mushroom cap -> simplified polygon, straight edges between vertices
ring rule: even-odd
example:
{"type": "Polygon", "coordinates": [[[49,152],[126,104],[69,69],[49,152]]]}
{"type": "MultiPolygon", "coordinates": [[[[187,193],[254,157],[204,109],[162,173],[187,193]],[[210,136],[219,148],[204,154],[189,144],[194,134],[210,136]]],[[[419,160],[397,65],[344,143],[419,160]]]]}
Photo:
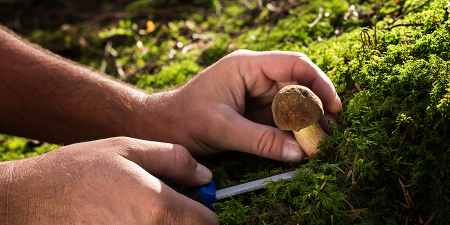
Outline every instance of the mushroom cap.
{"type": "Polygon", "coordinates": [[[307,127],[318,121],[324,115],[322,101],[307,87],[299,85],[288,85],[280,90],[275,97],[272,104],[272,110],[274,121],[278,128],[284,130],[290,130],[298,132],[302,129],[307,127]]]}

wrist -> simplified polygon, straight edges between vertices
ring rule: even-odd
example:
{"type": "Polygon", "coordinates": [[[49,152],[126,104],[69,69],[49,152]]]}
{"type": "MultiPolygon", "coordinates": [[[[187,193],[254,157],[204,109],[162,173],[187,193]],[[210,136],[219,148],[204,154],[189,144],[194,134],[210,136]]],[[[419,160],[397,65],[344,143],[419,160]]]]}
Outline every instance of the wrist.
{"type": "Polygon", "coordinates": [[[134,113],[136,113],[132,118],[131,116],[133,126],[128,126],[129,132],[131,135],[124,135],[126,136],[135,137],[141,139],[153,141],[166,142],[172,143],[169,138],[170,134],[171,127],[173,123],[174,116],[172,114],[171,105],[170,96],[173,92],[162,92],[144,96],[140,102],[141,104],[134,113]]]}
{"type": "Polygon", "coordinates": [[[99,110],[100,113],[96,115],[94,121],[99,122],[98,126],[102,129],[98,134],[99,135],[92,138],[96,139],[123,136],[138,138],[144,139],[146,137],[142,136],[141,127],[146,127],[147,123],[146,112],[148,97],[149,95],[141,91],[120,83],[116,83],[116,81],[112,81],[113,83],[110,88],[116,91],[107,91],[112,95],[105,98],[106,101],[105,106],[100,108],[108,109],[107,111],[99,110]]]}
{"type": "Polygon", "coordinates": [[[140,109],[138,118],[135,122],[135,126],[128,126],[133,129],[133,131],[136,138],[153,141],[177,144],[179,144],[191,150],[193,146],[192,139],[190,136],[195,128],[199,128],[197,123],[191,121],[195,118],[189,115],[193,110],[188,107],[192,107],[192,101],[187,102],[186,98],[187,93],[178,90],[157,93],[146,96],[144,104],[140,109]]]}

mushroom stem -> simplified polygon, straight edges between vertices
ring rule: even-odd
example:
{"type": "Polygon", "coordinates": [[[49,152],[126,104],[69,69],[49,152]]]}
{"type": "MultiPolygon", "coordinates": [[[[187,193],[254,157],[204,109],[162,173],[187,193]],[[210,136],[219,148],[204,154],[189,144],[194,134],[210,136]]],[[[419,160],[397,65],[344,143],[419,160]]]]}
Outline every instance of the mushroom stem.
{"type": "Polygon", "coordinates": [[[316,122],[311,125],[298,131],[293,131],[294,134],[297,141],[307,156],[311,156],[312,154],[316,153],[320,150],[318,148],[317,150],[318,143],[323,140],[323,138],[327,136],[327,135],[323,130],[318,123],[319,122],[316,122]]]}

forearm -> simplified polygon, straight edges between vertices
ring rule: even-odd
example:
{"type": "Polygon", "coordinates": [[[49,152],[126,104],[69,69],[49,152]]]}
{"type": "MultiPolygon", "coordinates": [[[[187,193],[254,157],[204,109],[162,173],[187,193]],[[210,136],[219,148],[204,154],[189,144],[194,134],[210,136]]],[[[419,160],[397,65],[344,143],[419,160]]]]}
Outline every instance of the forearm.
{"type": "MultiPolygon", "coordinates": [[[[147,111],[149,106],[145,106],[148,97],[145,93],[106,77],[87,68],[71,62],[23,41],[8,33],[4,29],[0,29],[0,101],[2,105],[0,111],[0,132],[48,141],[50,142],[67,144],[81,141],[122,135],[135,137],[138,130],[133,130],[133,124],[142,124],[144,106],[147,111]]],[[[146,115],[146,120],[151,119],[151,115],[146,115]]]]}

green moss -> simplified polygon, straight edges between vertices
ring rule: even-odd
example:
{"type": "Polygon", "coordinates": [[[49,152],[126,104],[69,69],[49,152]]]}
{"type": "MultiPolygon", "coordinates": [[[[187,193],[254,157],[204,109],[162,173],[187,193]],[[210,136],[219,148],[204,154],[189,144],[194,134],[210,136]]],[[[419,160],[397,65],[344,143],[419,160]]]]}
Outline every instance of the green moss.
{"type": "MultiPolygon", "coordinates": [[[[269,183],[267,189],[220,201],[215,207],[219,222],[225,224],[403,224],[418,224],[434,218],[434,224],[446,224],[450,214],[449,168],[450,162],[450,70],[450,23],[446,12],[447,2],[442,0],[432,1],[418,8],[391,24],[400,15],[424,3],[412,0],[377,2],[353,1],[322,1],[318,0],[287,7],[288,1],[265,2],[261,9],[256,2],[249,2],[251,6],[235,1],[214,1],[198,8],[197,12],[161,25],[152,33],[142,33],[146,19],[134,18],[114,24],[106,30],[92,28],[66,32],[35,31],[31,38],[38,42],[63,42],[70,50],[80,45],[78,35],[85,37],[88,44],[80,54],[83,63],[100,68],[102,59],[107,62],[106,72],[117,77],[116,59],[123,68],[129,83],[150,91],[184,83],[205,68],[236,49],[297,51],[304,53],[322,69],[333,82],[343,104],[343,109],[338,118],[339,128],[333,128],[332,137],[320,145],[326,157],[315,156],[308,159],[302,164],[283,163],[243,153],[230,153],[201,162],[212,170],[218,188],[294,169],[300,169],[292,182],[277,181],[269,183]],[[108,40],[117,52],[117,57],[102,53],[108,40]],[[377,25],[377,45],[375,49],[375,9],[382,4],[377,25]],[[363,31],[372,39],[372,44],[364,44],[360,37],[363,31]],[[313,26],[308,27],[317,17],[320,6],[323,10],[323,18],[313,26]],[[125,35],[108,35],[114,30],[125,29],[125,35]],[[391,26],[416,22],[415,26],[391,26]],[[203,39],[194,38],[193,34],[204,34],[203,39]],[[218,15],[216,9],[220,6],[222,10],[218,15]],[[338,163],[336,168],[327,163],[338,163]],[[352,4],[356,10],[350,10],[352,4]]],[[[27,139],[1,135],[0,151],[4,161],[43,153],[56,146],[29,149],[26,145],[27,139]]],[[[130,11],[147,6],[151,1],[144,0],[128,5],[130,11]]],[[[155,22],[160,20],[157,15],[148,15],[155,22]]],[[[154,2],[160,7],[165,4],[154,2]]]]}
{"type": "Polygon", "coordinates": [[[27,144],[29,140],[25,138],[18,137],[0,134],[0,161],[7,161],[26,158],[36,156],[50,151],[59,147],[58,145],[50,144],[45,143],[39,146],[35,147],[31,145],[27,144]]]}
{"type": "Polygon", "coordinates": [[[154,88],[159,89],[169,85],[175,85],[180,84],[191,78],[195,75],[202,71],[203,68],[197,64],[189,60],[185,60],[178,63],[171,63],[162,69],[158,74],[154,75],[146,74],[141,76],[136,84],[136,86],[143,88],[150,91],[154,88]]]}
{"type": "MultiPolygon", "coordinates": [[[[302,171],[297,175],[303,177],[290,183],[278,182],[268,185],[269,193],[257,197],[278,209],[288,209],[278,214],[292,219],[280,223],[303,223],[320,224],[331,223],[331,214],[334,223],[399,223],[405,220],[394,215],[402,215],[413,223],[432,215],[442,221],[448,210],[449,180],[448,173],[450,138],[448,132],[449,123],[449,92],[450,78],[447,35],[449,29],[447,23],[434,23],[435,18],[443,18],[446,2],[438,1],[416,12],[422,17],[415,17],[417,22],[426,24],[422,27],[401,27],[390,30],[378,30],[378,52],[374,51],[373,43],[369,51],[363,49],[363,44],[360,38],[362,29],[357,29],[342,36],[303,47],[305,42],[286,44],[282,49],[303,51],[330,76],[343,100],[344,108],[339,117],[340,128],[334,131],[331,139],[321,147],[328,155],[330,161],[343,163],[342,168],[346,174],[336,172],[329,174],[314,171],[302,171]],[[330,188],[318,189],[325,179],[330,188]],[[342,199],[346,199],[355,209],[363,209],[359,212],[353,210],[342,199]],[[405,192],[412,200],[409,207],[403,206],[410,201],[405,199],[405,192]],[[345,179],[351,170],[353,178],[345,179]]],[[[250,196],[241,200],[242,205],[256,205],[251,201],[254,197],[250,196]]],[[[261,221],[277,224],[276,216],[266,217],[261,221]]],[[[228,218],[219,216],[220,222],[233,223],[228,218]]],[[[368,33],[373,38],[375,32],[371,28],[368,33]]],[[[267,213],[271,215],[277,210],[267,213]]],[[[247,212],[249,217],[254,214],[247,212]]]]}

